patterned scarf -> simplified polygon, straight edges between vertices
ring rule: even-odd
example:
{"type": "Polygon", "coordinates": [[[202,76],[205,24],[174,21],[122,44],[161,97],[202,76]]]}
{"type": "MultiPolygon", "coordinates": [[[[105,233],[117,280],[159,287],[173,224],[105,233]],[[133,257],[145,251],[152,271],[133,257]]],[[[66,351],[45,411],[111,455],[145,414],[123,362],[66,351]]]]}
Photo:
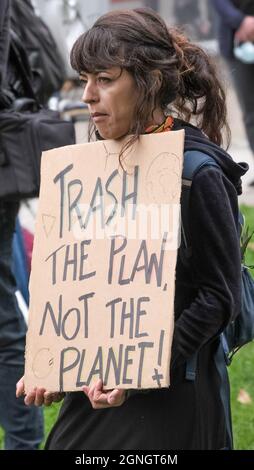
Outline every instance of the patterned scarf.
{"type": "Polygon", "coordinates": [[[165,120],[161,125],[152,125],[148,127],[145,131],[146,134],[151,133],[158,133],[162,132],[171,131],[173,127],[174,123],[174,119],[172,116],[168,116],[165,120]]]}

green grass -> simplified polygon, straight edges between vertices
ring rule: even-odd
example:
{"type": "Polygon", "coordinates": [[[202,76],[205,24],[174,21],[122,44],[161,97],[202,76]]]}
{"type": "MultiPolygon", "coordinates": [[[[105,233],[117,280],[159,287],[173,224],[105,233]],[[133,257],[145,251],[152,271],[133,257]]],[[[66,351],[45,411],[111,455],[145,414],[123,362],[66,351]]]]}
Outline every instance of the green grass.
{"type": "MultiPolygon", "coordinates": [[[[250,450],[254,449],[254,341],[241,349],[235,356],[229,369],[229,373],[231,386],[231,399],[234,436],[234,444],[236,449],[246,449],[250,450]],[[237,401],[237,399],[240,389],[247,391],[252,399],[252,404],[242,404],[237,401]]],[[[246,225],[249,226],[250,230],[254,230],[254,207],[241,206],[241,210],[246,219],[246,225]]],[[[254,239],[252,239],[252,249],[247,250],[245,261],[247,265],[254,266],[254,248],[253,250],[254,239]]]]}
{"type": "Polygon", "coordinates": [[[254,448],[254,341],[241,349],[235,356],[229,368],[230,381],[231,385],[231,400],[233,424],[234,436],[234,445],[236,449],[253,450],[254,448]],[[237,399],[240,389],[244,389],[249,394],[252,399],[252,403],[244,405],[238,402],[237,399]]]}
{"type": "MultiPolygon", "coordinates": [[[[254,449],[254,342],[242,348],[235,356],[229,370],[231,386],[231,399],[234,435],[234,439],[235,449],[249,450],[254,449]],[[244,405],[238,402],[237,399],[240,389],[244,389],[249,394],[252,399],[252,403],[244,405]]],[[[45,423],[45,435],[47,436],[55,421],[59,410],[60,404],[55,404],[44,409],[45,423]]],[[[254,231],[254,208],[242,206],[241,209],[246,218],[247,225],[254,231]]],[[[246,261],[247,265],[254,265],[254,250],[252,244],[252,249],[247,249],[246,261]]],[[[0,427],[0,448],[3,448],[3,432],[0,427]]]]}
{"type": "MultiPolygon", "coordinates": [[[[244,215],[246,219],[246,226],[248,226],[250,230],[250,232],[254,230],[254,208],[242,205],[241,207],[241,211],[244,215]]],[[[253,249],[254,243],[254,235],[251,241],[251,245],[252,249],[247,250],[246,263],[247,265],[254,266],[254,247],[253,249]]],[[[254,271],[252,269],[252,275],[254,275],[254,271]]]]}

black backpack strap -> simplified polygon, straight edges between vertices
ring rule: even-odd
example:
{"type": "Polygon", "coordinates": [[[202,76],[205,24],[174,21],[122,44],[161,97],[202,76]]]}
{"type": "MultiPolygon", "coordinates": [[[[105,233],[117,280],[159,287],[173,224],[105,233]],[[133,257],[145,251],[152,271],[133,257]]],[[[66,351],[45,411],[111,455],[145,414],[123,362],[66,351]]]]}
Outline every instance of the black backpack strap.
{"type": "Polygon", "coordinates": [[[188,215],[190,204],[190,192],[193,180],[196,174],[205,166],[216,166],[217,168],[221,168],[214,159],[210,156],[202,152],[193,150],[189,150],[184,153],[184,159],[182,177],[182,184],[181,207],[181,217],[182,225],[181,223],[182,237],[183,243],[182,243],[180,252],[181,258],[185,265],[188,260],[192,254],[192,250],[190,238],[190,233],[188,219],[188,215]]]}
{"type": "Polygon", "coordinates": [[[185,375],[185,379],[189,381],[195,381],[196,375],[197,361],[198,357],[198,353],[195,353],[191,358],[187,360],[186,365],[185,375]]]}
{"type": "Polygon", "coordinates": [[[225,359],[225,355],[223,343],[220,339],[216,353],[215,351],[214,361],[218,376],[219,376],[220,384],[219,390],[220,396],[221,401],[224,413],[225,422],[226,440],[226,450],[233,450],[233,437],[232,424],[231,413],[230,402],[229,398],[230,394],[229,384],[225,359]]]}

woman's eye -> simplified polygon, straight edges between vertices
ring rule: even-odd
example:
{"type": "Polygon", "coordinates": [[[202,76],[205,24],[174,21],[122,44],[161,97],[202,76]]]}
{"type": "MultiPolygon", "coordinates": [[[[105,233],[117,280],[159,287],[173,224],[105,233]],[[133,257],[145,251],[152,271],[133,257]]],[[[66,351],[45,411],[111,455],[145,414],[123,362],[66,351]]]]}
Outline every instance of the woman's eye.
{"type": "Polygon", "coordinates": [[[87,80],[84,79],[80,79],[80,85],[83,89],[86,85],[87,83],[87,80]]]}
{"type": "Polygon", "coordinates": [[[112,80],[108,77],[102,77],[104,76],[98,78],[98,79],[100,83],[108,83],[112,80]]]}

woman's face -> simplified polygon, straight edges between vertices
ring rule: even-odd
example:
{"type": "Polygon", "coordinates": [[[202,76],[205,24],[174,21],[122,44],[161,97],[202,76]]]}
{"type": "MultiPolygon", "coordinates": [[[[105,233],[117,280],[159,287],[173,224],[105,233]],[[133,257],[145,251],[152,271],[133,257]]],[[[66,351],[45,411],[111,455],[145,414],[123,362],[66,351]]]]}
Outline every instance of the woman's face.
{"type": "Polygon", "coordinates": [[[137,100],[138,92],[134,79],[130,73],[117,66],[93,73],[83,73],[79,76],[84,83],[84,91],[82,100],[87,104],[94,123],[101,137],[105,139],[118,139],[128,134],[131,128],[135,105],[137,100]]]}

